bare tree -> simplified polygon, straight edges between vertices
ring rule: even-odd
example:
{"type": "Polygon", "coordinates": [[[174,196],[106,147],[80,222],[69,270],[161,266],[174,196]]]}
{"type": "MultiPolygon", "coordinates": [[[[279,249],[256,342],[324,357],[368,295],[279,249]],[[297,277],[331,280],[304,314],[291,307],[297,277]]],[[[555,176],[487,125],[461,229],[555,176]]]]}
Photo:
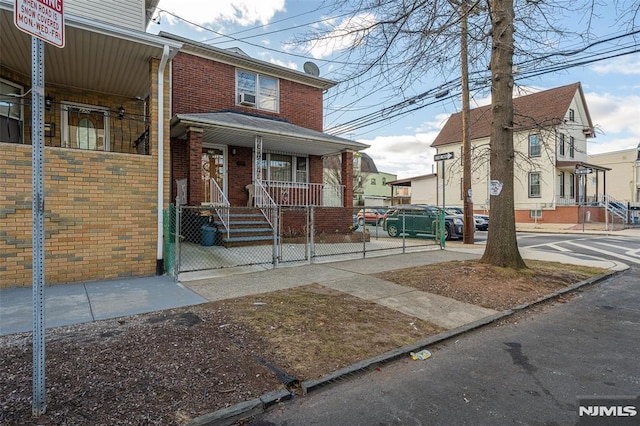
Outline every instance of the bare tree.
{"type": "MultiPolygon", "coordinates": [[[[334,72],[340,82],[340,91],[357,90],[356,102],[367,102],[367,98],[374,99],[381,104],[400,95],[406,100],[383,110],[390,115],[403,107],[412,112],[436,100],[457,99],[462,79],[460,70],[462,21],[467,19],[469,79],[467,84],[474,88],[485,88],[490,80],[493,118],[490,145],[480,151],[489,151],[491,179],[502,183],[501,193],[492,197],[491,207],[492,223],[483,262],[514,268],[526,267],[518,250],[515,229],[514,194],[514,162],[517,157],[513,141],[513,71],[514,55],[527,67],[534,69],[546,61],[553,62],[553,48],[564,38],[589,38],[590,21],[585,23],[586,31],[576,27],[571,33],[557,23],[569,14],[589,19],[594,15],[591,9],[600,3],[590,0],[555,0],[551,2],[532,0],[499,0],[343,0],[335,3],[334,11],[351,10],[350,18],[328,30],[299,41],[309,47],[327,45],[344,52],[333,60],[342,67],[334,72]],[[439,76],[443,83],[432,90],[417,92],[415,83],[423,83],[439,76]],[[364,81],[375,84],[376,90],[362,95],[362,85],[364,81]],[[519,30],[514,41],[515,26],[519,30]],[[385,86],[389,97],[383,96],[385,86]]],[[[621,0],[617,3],[631,2],[626,11],[635,18],[638,9],[631,0],[621,0]]],[[[465,164],[466,171],[477,168],[477,164],[465,164]]],[[[470,160],[468,145],[463,159],[470,160]]],[[[348,110],[351,104],[340,106],[348,110]]],[[[329,105],[336,94],[329,97],[329,105]]]]}

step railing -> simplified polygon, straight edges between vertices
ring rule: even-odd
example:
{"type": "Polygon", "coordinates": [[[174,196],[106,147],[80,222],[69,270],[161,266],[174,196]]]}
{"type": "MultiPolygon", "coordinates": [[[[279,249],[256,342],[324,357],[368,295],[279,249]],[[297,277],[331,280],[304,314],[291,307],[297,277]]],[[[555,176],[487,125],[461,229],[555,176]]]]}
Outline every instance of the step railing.
{"type": "Polygon", "coordinates": [[[224,193],[215,180],[216,179],[211,178],[210,193],[210,198],[212,205],[226,230],[227,238],[229,238],[230,208],[230,204],[227,198],[224,193]]]}
{"type": "Polygon", "coordinates": [[[260,209],[271,227],[275,228],[274,226],[275,212],[277,212],[277,205],[264,186],[261,181],[255,181],[254,190],[255,191],[254,196],[255,206],[260,209]]]}
{"type": "Polygon", "coordinates": [[[623,220],[624,223],[627,223],[629,217],[627,203],[619,201],[607,194],[600,196],[600,202],[599,204],[605,207],[606,211],[619,218],[623,220]]]}

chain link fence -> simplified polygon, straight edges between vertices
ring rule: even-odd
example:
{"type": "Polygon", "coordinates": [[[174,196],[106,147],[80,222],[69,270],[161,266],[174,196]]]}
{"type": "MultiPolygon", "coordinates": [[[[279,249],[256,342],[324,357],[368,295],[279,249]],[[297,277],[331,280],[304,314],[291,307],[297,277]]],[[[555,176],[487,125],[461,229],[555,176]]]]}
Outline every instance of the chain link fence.
{"type": "Polygon", "coordinates": [[[318,261],[365,257],[370,255],[395,254],[440,247],[441,240],[432,234],[390,233],[385,226],[385,208],[292,207],[280,205],[267,215],[257,208],[245,207],[196,206],[172,206],[165,213],[165,265],[167,272],[177,277],[182,273],[243,266],[262,265],[266,267],[276,267],[280,264],[307,263],[318,261]]]}

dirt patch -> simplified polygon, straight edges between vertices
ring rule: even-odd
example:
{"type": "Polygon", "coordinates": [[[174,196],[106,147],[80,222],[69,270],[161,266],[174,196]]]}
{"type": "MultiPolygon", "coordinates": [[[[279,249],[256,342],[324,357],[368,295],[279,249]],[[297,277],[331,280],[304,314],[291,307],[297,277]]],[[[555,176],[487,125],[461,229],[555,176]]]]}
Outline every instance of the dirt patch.
{"type": "MultiPolygon", "coordinates": [[[[179,425],[203,414],[285,387],[285,383],[295,390],[296,381],[316,378],[356,362],[443,331],[435,325],[318,285],[310,286],[155,313],[46,330],[47,413],[36,419],[31,417],[32,373],[31,335],[27,334],[0,337],[0,425],[143,424],[179,425]]],[[[380,278],[494,309],[503,309],[538,298],[560,287],[604,272],[596,269],[528,261],[531,269],[517,273],[472,262],[451,262],[376,274],[380,278]]]]}
{"type": "Polygon", "coordinates": [[[530,303],[563,287],[606,272],[600,268],[527,260],[528,270],[518,271],[484,264],[474,261],[458,261],[427,265],[380,273],[374,276],[403,285],[413,287],[420,290],[453,298],[460,301],[496,310],[505,310],[526,303],[530,303]]]}

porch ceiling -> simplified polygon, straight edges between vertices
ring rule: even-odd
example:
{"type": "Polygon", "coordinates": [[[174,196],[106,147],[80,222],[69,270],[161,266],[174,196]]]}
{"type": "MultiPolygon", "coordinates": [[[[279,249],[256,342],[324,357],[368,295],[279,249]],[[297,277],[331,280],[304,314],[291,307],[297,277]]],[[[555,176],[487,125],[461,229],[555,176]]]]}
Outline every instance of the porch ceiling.
{"type": "MultiPolygon", "coordinates": [[[[149,62],[150,58],[161,58],[164,44],[176,51],[182,44],[145,33],[111,26],[97,22],[71,16],[65,16],[65,48],[58,48],[45,43],[45,83],[54,85],[128,97],[147,97],[150,87],[149,74],[150,76],[149,62]]],[[[21,75],[29,82],[31,78],[31,36],[17,29],[13,21],[12,5],[0,0],[0,66],[21,75]]]]}
{"type": "Polygon", "coordinates": [[[232,112],[217,112],[197,114],[178,114],[171,119],[171,138],[184,138],[189,128],[194,127],[203,129],[203,142],[205,143],[250,147],[254,146],[256,136],[262,136],[264,150],[287,152],[321,156],[340,152],[346,150],[358,151],[370,147],[365,144],[297,126],[284,121],[232,112]]]}

